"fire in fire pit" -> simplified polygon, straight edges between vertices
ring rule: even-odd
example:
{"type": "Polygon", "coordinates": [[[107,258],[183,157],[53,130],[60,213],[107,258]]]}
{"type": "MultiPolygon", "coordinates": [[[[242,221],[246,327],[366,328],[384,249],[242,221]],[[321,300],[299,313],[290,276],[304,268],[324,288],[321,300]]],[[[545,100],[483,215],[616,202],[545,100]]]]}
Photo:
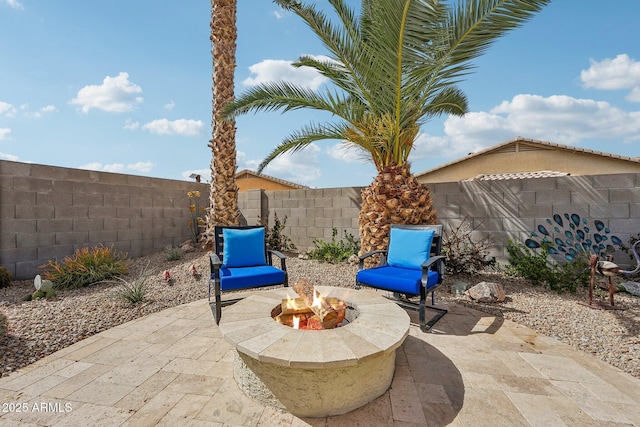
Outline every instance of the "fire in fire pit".
{"type": "Polygon", "coordinates": [[[271,315],[278,323],[298,329],[315,330],[332,329],[336,327],[343,326],[353,320],[351,316],[346,317],[347,312],[353,314],[353,308],[348,306],[344,301],[334,297],[325,298],[305,279],[300,279],[294,283],[292,287],[302,297],[296,298],[289,298],[283,299],[281,304],[275,307],[272,311],[271,315]]]}

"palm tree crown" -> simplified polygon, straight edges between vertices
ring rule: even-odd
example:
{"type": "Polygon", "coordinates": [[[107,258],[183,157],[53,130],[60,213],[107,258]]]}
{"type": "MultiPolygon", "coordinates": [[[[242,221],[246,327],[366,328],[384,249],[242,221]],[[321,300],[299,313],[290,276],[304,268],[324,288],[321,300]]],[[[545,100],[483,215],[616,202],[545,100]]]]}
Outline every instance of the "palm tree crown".
{"type": "Polygon", "coordinates": [[[277,4],[299,16],[320,39],[329,53],[328,59],[302,56],[292,65],[313,67],[334,84],[320,92],[283,81],[262,84],[252,88],[224,108],[223,114],[230,118],[252,111],[290,110],[308,108],[329,112],[339,120],[328,123],[311,123],[294,132],[277,146],[262,162],[259,171],[280,154],[300,150],[313,142],[326,139],[338,139],[351,146],[357,146],[369,156],[379,172],[389,165],[401,166],[405,164],[420,129],[430,118],[444,114],[464,115],[468,109],[467,97],[455,86],[472,68],[472,60],[484,52],[496,38],[521,25],[551,0],[464,0],[455,5],[441,0],[363,0],[359,15],[346,6],[346,0],[328,0],[339,22],[335,23],[313,5],[308,5],[296,0],[274,0],[277,4]]]}

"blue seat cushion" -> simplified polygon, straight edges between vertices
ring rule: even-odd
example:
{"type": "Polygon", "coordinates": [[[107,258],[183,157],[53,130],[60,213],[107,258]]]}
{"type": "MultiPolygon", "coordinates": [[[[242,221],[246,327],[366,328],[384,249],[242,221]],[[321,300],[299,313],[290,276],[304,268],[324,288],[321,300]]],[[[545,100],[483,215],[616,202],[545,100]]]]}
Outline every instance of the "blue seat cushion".
{"type": "Polygon", "coordinates": [[[408,229],[392,227],[390,231],[390,240],[387,259],[389,265],[396,267],[411,269],[420,269],[421,264],[425,262],[430,256],[433,238],[436,231],[429,229],[408,229]]]}
{"type": "Polygon", "coordinates": [[[225,291],[269,285],[282,284],[285,280],[285,272],[272,266],[265,265],[261,266],[234,268],[223,267],[220,270],[220,282],[221,290],[225,291]]]}
{"type": "Polygon", "coordinates": [[[223,229],[223,264],[227,267],[248,267],[253,266],[266,265],[265,242],[265,228],[242,229],[237,229],[227,228],[223,229]]]}
{"type": "MultiPolygon", "coordinates": [[[[359,271],[357,274],[357,282],[368,286],[411,295],[419,295],[421,283],[422,273],[422,269],[411,269],[388,266],[387,265],[359,271]]],[[[434,271],[428,271],[427,291],[439,282],[439,274],[434,271]]]]}

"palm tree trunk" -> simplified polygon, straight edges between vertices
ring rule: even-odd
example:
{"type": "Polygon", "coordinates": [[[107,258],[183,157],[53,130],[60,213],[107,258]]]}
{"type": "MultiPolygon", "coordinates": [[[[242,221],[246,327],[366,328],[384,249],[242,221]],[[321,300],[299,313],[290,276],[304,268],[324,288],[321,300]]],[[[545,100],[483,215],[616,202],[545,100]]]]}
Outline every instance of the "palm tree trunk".
{"type": "Polygon", "coordinates": [[[415,176],[411,174],[409,164],[405,162],[402,166],[392,165],[383,168],[370,185],[362,190],[362,203],[359,216],[359,225],[361,248],[360,255],[375,250],[383,250],[388,248],[390,224],[435,224],[437,220],[436,213],[432,206],[430,191],[416,180],[415,176]]]}
{"type": "Polygon", "coordinates": [[[237,197],[238,189],[235,180],[236,166],[235,121],[231,120],[227,121],[223,119],[220,113],[224,105],[234,100],[234,81],[236,42],[237,33],[236,26],[236,0],[212,0],[211,31],[213,66],[213,98],[212,139],[208,142],[212,150],[210,200],[210,209],[207,218],[207,229],[203,236],[205,247],[212,244],[213,234],[213,226],[218,225],[238,225],[240,216],[237,197]]]}

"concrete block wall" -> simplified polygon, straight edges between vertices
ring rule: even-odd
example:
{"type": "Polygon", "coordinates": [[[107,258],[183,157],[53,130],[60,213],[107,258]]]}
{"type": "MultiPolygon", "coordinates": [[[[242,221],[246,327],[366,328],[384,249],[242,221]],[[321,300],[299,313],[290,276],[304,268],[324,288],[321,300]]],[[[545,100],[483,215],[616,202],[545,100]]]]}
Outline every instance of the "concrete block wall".
{"type": "MultiPolygon", "coordinates": [[[[608,228],[626,244],[632,236],[637,237],[640,232],[640,174],[622,174],[545,178],[522,180],[486,181],[470,181],[454,183],[429,184],[439,221],[445,225],[445,231],[450,227],[456,227],[467,218],[475,230],[472,234],[476,240],[489,235],[495,244],[492,254],[503,264],[509,258],[506,249],[508,239],[524,242],[539,224],[547,225],[546,220],[556,214],[577,213],[592,226],[594,220],[602,220],[608,228]]],[[[624,266],[628,260],[628,255],[615,253],[615,261],[624,266]]]]}
{"type": "Polygon", "coordinates": [[[245,193],[240,193],[239,198],[240,209],[247,224],[255,224],[260,223],[260,218],[268,218],[269,225],[273,227],[275,214],[281,222],[286,218],[285,235],[289,236],[299,250],[306,250],[314,248],[314,239],[330,240],[333,228],[337,229],[339,238],[343,238],[345,231],[358,238],[358,217],[361,201],[361,187],[346,187],[342,188],[308,189],[277,191],[251,190],[245,193]]]}
{"type": "MultiPolygon", "coordinates": [[[[630,237],[640,234],[640,174],[614,174],[589,176],[544,178],[527,180],[475,181],[430,184],[429,186],[439,222],[450,232],[466,220],[473,229],[472,237],[477,240],[489,236],[495,245],[491,253],[502,265],[508,261],[507,244],[509,239],[523,241],[536,229],[538,224],[543,224],[556,213],[577,213],[591,224],[597,219],[602,220],[623,242],[628,243],[630,237]]],[[[362,187],[345,187],[345,188],[311,189],[266,192],[261,190],[255,190],[240,194],[239,200],[241,211],[248,224],[257,224],[260,217],[268,217],[272,226],[275,212],[281,220],[287,217],[285,232],[299,250],[314,249],[313,239],[329,240],[334,226],[339,230],[339,237],[343,237],[343,229],[358,237],[358,215],[360,208],[362,187]]],[[[616,254],[616,261],[623,265],[627,255],[616,254]]]]}
{"type": "MultiPolygon", "coordinates": [[[[110,245],[135,257],[161,251],[167,244],[176,245],[192,237],[187,222],[191,219],[186,192],[200,190],[202,207],[208,204],[209,184],[73,169],[5,161],[0,161],[0,265],[7,267],[15,278],[32,278],[37,272],[37,267],[50,260],[70,255],[78,248],[100,244],[110,245]]],[[[509,258],[506,249],[508,239],[524,241],[533,230],[555,214],[576,213],[590,222],[599,218],[625,243],[640,232],[640,174],[621,174],[548,178],[521,180],[438,183],[429,185],[439,222],[445,225],[445,231],[462,223],[466,219],[472,223],[474,239],[490,236],[494,243],[493,255],[503,264],[509,258]]],[[[337,228],[341,239],[344,231],[358,237],[358,216],[361,204],[361,187],[275,191],[253,190],[239,194],[238,201],[243,224],[259,224],[261,218],[268,218],[271,226],[276,213],[281,220],[287,219],[285,233],[300,250],[314,249],[314,239],[330,240],[333,228],[337,228]]]]}
{"type": "Polygon", "coordinates": [[[53,259],[60,259],[72,254],[78,248],[103,244],[127,253],[131,257],[137,257],[161,251],[167,245],[177,245],[192,237],[188,224],[191,216],[188,206],[187,191],[200,190],[202,194],[201,202],[206,206],[209,188],[207,184],[49,166],[6,161],[0,161],[0,264],[9,270],[15,278],[32,278],[38,271],[38,267],[53,259]]]}

